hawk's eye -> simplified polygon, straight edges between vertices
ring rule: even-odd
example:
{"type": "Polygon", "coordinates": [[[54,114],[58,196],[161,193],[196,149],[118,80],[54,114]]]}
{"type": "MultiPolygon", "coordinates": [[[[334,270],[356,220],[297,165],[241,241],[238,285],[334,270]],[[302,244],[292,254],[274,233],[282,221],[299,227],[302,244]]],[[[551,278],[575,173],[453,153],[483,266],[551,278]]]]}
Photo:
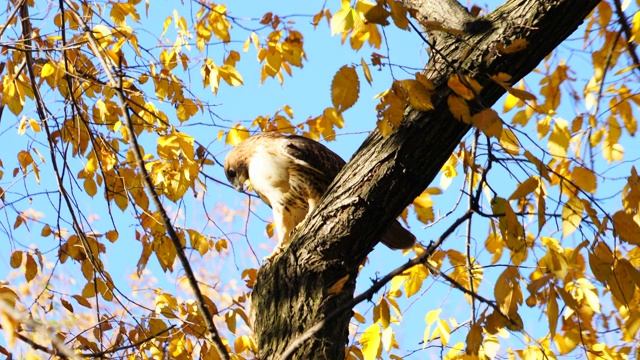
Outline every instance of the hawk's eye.
{"type": "Polygon", "coordinates": [[[231,169],[228,169],[227,174],[228,177],[231,178],[235,178],[236,174],[235,170],[231,169]]]}

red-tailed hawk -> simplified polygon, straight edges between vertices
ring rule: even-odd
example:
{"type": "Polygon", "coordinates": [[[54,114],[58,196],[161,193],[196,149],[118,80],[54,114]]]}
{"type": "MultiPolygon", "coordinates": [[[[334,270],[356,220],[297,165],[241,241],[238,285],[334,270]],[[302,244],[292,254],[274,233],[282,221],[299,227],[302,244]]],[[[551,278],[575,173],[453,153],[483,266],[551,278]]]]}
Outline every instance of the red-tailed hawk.
{"type": "MultiPolygon", "coordinates": [[[[299,136],[287,136],[273,132],[267,132],[250,137],[231,150],[225,159],[224,168],[228,180],[238,191],[242,191],[247,180],[262,200],[272,208],[274,220],[279,242],[274,252],[265,259],[270,260],[282,250],[290,241],[291,232],[312,212],[319,200],[335,177],[345,164],[344,160],[325,146],[313,140],[299,136]]],[[[398,222],[395,220],[381,240],[384,244],[393,249],[409,249],[415,244],[415,237],[398,222]]]]}

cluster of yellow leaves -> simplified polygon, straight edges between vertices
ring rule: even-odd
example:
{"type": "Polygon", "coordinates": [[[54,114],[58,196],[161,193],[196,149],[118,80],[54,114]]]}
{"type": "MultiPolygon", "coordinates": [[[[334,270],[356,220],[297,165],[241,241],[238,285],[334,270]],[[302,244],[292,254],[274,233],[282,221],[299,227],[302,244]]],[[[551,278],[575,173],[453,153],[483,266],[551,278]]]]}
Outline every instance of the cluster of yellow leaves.
{"type": "Polygon", "coordinates": [[[235,67],[236,62],[240,60],[240,54],[235,51],[231,51],[224,61],[224,65],[220,67],[215,64],[212,59],[206,59],[201,71],[204,86],[210,86],[214,94],[217,94],[220,85],[220,81],[222,80],[231,86],[240,86],[244,83],[242,77],[235,67]]]}
{"type": "MultiPolygon", "coordinates": [[[[385,26],[389,24],[388,18],[391,17],[396,26],[404,30],[408,29],[409,23],[407,17],[408,12],[401,1],[391,0],[379,1],[375,3],[365,0],[357,0],[355,7],[351,6],[351,2],[347,0],[343,0],[341,9],[331,16],[330,25],[332,35],[341,34],[343,44],[349,36],[351,47],[356,50],[360,49],[366,41],[375,48],[380,48],[382,38],[377,26],[380,25],[385,26]]],[[[324,11],[322,11],[314,17],[314,23],[316,23],[324,16],[329,14],[324,11]]]]}
{"type": "Polygon", "coordinates": [[[434,109],[431,98],[434,88],[433,84],[421,73],[415,73],[415,79],[399,80],[394,81],[391,88],[376,96],[380,98],[380,102],[376,107],[378,114],[377,128],[383,136],[387,136],[392,132],[399,127],[404,115],[407,105],[418,111],[426,111],[434,109]]]}
{"type": "MultiPolygon", "coordinates": [[[[302,33],[292,29],[281,30],[273,30],[267,37],[265,44],[262,46],[255,40],[253,40],[258,52],[258,59],[263,65],[261,72],[261,83],[268,77],[277,77],[281,85],[284,80],[282,69],[291,77],[292,73],[291,66],[302,68],[302,60],[306,58],[303,46],[303,37],[302,33]]],[[[245,52],[247,48],[245,45],[245,52]]]]}

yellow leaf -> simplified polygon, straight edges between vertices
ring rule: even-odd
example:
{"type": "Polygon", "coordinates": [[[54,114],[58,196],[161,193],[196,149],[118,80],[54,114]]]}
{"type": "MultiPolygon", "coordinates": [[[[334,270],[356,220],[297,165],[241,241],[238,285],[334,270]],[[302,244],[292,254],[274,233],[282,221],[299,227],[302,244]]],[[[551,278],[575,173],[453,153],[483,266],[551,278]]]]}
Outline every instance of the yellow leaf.
{"type": "Polygon", "coordinates": [[[56,70],[56,66],[49,62],[48,62],[42,66],[42,69],[40,75],[43,78],[45,78],[54,74],[56,70]]]}
{"type": "Polygon", "coordinates": [[[529,42],[525,39],[517,39],[507,46],[506,46],[502,43],[497,44],[496,49],[502,53],[505,54],[509,54],[521,51],[527,48],[529,42]]]}
{"type": "Polygon", "coordinates": [[[225,324],[226,322],[228,328],[231,333],[235,334],[236,330],[236,314],[234,310],[231,310],[225,314],[225,324]]]}
{"type": "Polygon", "coordinates": [[[421,288],[424,280],[427,278],[429,273],[425,265],[420,264],[413,267],[403,273],[403,275],[407,276],[407,279],[405,283],[405,289],[406,297],[408,298],[412,296],[418,292],[421,288]]]}
{"type": "Polygon", "coordinates": [[[404,6],[402,1],[390,0],[385,0],[391,11],[391,16],[393,20],[395,25],[399,28],[405,30],[408,28],[409,24],[407,17],[407,10],[404,6]]]}
{"type": "Polygon", "coordinates": [[[620,210],[613,215],[613,224],[615,231],[621,240],[625,241],[631,244],[640,245],[640,226],[633,215],[622,210],[620,210]]]}
{"type": "Polygon", "coordinates": [[[382,337],[382,343],[384,348],[387,352],[388,353],[390,352],[395,343],[395,335],[392,327],[388,327],[383,330],[382,337]]]}
{"type": "Polygon", "coordinates": [[[467,124],[471,124],[471,117],[469,108],[466,102],[458,97],[454,95],[449,95],[447,101],[449,110],[455,118],[467,124]]]}
{"type": "Polygon", "coordinates": [[[26,116],[23,116],[20,121],[19,123],[18,130],[18,135],[22,135],[26,132],[27,126],[27,120],[26,116]]]}
{"type": "Polygon", "coordinates": [[[582,167],[574,167],[572,174],[572,180],[576,186],[583,190],[587,192],[594,193],[596,192],[597,182],[595,174],[592,171],[582,167]]]}
{"type": "Polygon", "coordinates": [[[94,177],[90,177],[85,179],[84,184],[84,188],[88,195],[92,197],[97,193],[97,186],[95,180],[92,178],[94,177]]]}
{"type": "Polygon", "coordinates": [[[507,87],[506,90],[508,91],[509,95],[513,96],[521,100],[526,101],[534,101],[536,100],[536,96],[524,90],[519,89],[511,87],[507,87]]]}
{"type": "Polygon", "coordinates": [[[27,253],[26,261],[25,276],[26,281],[29,282],[34,279],[38,271],[36,262],[31,254],[27,253]]]}
{"type": "Polygon", "coordinates": [[[388,328],[391,321],[390,310],[388,302],[387,302],[383,297],[377,307],[378,311],[378,319],[381,325],[382,325],[382,329],[384,329],[388,328]]]}
{"type": "Polygon", "coordinates": [[[496,110],[490,109],[485,109],[480,112],[473,115],[471,119],[474,126],[475,126],[485,133],[487,136],[491,137],[500,138],[502,133],[502,121],[496,110]]]}
{"type": "Polygon", "coordinates": [[[471,326],[467,335],[466,340],[467,347],[466,348],[466,355],[478,355],[481,346],[483,341],[483,333],[481,324],[475,321],[471,326]]]}
{"type": "Polygon", "coordinates": [[[520,101],[518,98],[511,94],[507,94],[504,104],[503,109],[503,113],[506,113],[512,110],[520,101]]]}
{"type": "Polygon", "coordinates": [[[508,267],[504,272],[500,274],[495,284],[494,293],[495,298],[502,312],[507,315],[511,316],[517,314],[518,307],[523,303],[523,297],[520,285],[520,275],[518,272],[517,267],[508,267]]]}
{"type": "Polygon", "coordinates": [[[418,220],[426,224],[432,223],[435,219],[434,213],[432,207],[434,203],[431,199],[431,194],[425,191],[413,201],[414,207],[418,220]]]}
{"type": "Polygon", "coordinates": [[[84,307],[91,309],[92,307],[91,303],[85,298],[79,295],[74,295],[72,296],[78,303],[78,304],[84,307]]]}
{"type": "Polygon", "coordinates": [[[551,337],[555,337],[557,327],[559,311],[556,297],[555,286],[550,286],[547,304],[547,315],[549,324],[549,328],[551,337]]]}
{"type": "Polygon", "coordinates": [[[562,216],[562,221],[563,237],[566,237],[573,233],[577,229],[580,224],[582,220],[582,215],[584,211],[584,206],[580,200],[576,197],[573,197],[567,201],[563,207],[562,216]]]}
{"type": "Polygon", "coordinates": [[[350,5],[350,0],[342,0],[342,8],[335,13],[332,17],[330,22],[331,34],[332,35],[340,34],[353,28],[354,22],[354,9],[350,5]]]}
{"type": "Polygon", "coordinates": [[[624,157],[624,147],[620,144],[611,142],[607,136],[603,143],[603,156],[609,163],[622,161],[624,157]]]}
{"type": "Polygon", "coordinates": [[[10,264],[12,268],[16,269],[21,266],[22,262],[23,254],[23,252],[19,250],[12,252],[10,259],[10,264]]]}
{"type": "Polygon", "coordinates": [[[358,99],[360,84],[357,73],[354,67],[344,65],[334,76],[331,86],[331,97],[333,106],[338,112],[342,112],[353,106],[358,99]]]}
{"type": "Polygon", "coordinates": [[[633,279],[637,277],[637,270],[625,259],[619,259],[616,264],[613,270],[613,276],[609,279],[608,284],[612,294],[617,300],[623,304],[628,305],[632,301],[636,288],[636,284],[633,279]]]}
{"type": "Polygon", "coordinates": [[[532,176],[520,184],[509,198],[511,200],[523,198],[530,194],[538,188],[540,181],[537,176],[532,176]]]}
{"type": "Polygon", "coordinates": [[[176,109],[176,114],[180,122],[186,121],[198,112],[198,107],[192,100],[188,99],[184,99],[183,101],[179,103],[176,109]]]}
{"type": "Polygon", "coordinates": [[[617,110],[624,123],[625,127],[630,135],[634,135],[637,129],[637,122],[635,117],[633,116],[631,104],[625,100],[618,103],[617,110]]]}
{"type": "Polygon", "coordinates": [[[349,278],[349,275],[346,275],[340,279],[333,284],[328,290],[327,288],[327,294],[336,294],[342,291],[343,288],[346,282],[349,278]]]}
{"type": "Polygon", "coordinates": [[[589,251],[589,264],[592,271],[596,279],[602,283],[604,283],[609,280],[610,276],[612,275],[614,260],[613,255],[611,251],[607,245],[603,242],[598,242],[598,244],[594,247],[593,251],[589,251]]]}
{"type": "Polygon", "coordinates": [[[117,231],[115,230],[109,230],[105,235],[106,238],[112,243],[113,243],[117,240],[119,235],[117,231]]]}
{"type": "Polygon", "coordinates": [[[235,124],[228,132],[225,140],[225,144],[230,144],[236,146],[241,142],[250,136],[248,129],[243,126],[239,124],[235,124]]]}
{"type": "Polygon", "coordinates": [[[361,58],[361,63],[365,78],[369,84],[371,84],[373,79],[369,68],[365,61],[364,62],[364,58],[361,58]]]}
{"type": "Polygon", "coordinates": [[[437,322],[442,309],[435,309],[437,310],[432,310],[427,313],[425,317],[425,321],[427,325],[427,326],[424,333],[423,341],[424,345],[422,346],[426,346],[429,342],[432,337],[431,335],[430,337],[430,332],[431,326],[437,322]]]}
{"type": "Polygon", "coordinates": [[[511,129],[507,128],[503,128],[502,131],[499,142],[503,149],[508,153],[512,155],[520,155],[520,148],[518,140],[516,136],[511,129]]]}
{"type": "Polygon", "coordinates": [[[275,222],[270,222],[266,227],[267,236],[270,238],[272,238],[274,235],[275,226],[275,222]]]}
{"type": "Polygon", "coordinates": [[[367,328],[362,335],[359,342],[362,347],[362,352],[364,356],[364,360],[373,360],[377,358],[380,349],[381,341],[380,327],[376,322],[367,328]]]}
{"type": "Polygon", "coordinates": [[[457,95],[466,100],[470,100],[475,98],[476,94],[479,94],[483,87],[475,80],[469,76],[465,76],[465,82],[461,81],[458,75],[452,75],[448,80],[447,84],[450,89],[454,91],[457,95]]]}
{"type": "Polygon", "coordinates": [[[404,80],[400,82],[403,88],[406,90],[408,98],[409,104],[415,109],[421,111],[427,111],[433,109],[433,105],[431,99],[432,92],[419,81],[417,80],[410,79],[408,80],[404,80]]]}
{"type": "Polygon", "coordinates": [[[568,127],[568,121],[561,119],[555,119],[551,134],[549,138],[548,145],[549,152],[556,157],[566,157],[569,146],[570,134],[568,127]]]}

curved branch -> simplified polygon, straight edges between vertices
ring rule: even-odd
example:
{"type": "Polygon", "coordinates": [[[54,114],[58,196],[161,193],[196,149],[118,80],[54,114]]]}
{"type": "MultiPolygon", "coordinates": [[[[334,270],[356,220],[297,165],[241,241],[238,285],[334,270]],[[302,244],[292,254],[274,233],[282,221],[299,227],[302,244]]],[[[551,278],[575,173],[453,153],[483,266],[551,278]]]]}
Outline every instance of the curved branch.
{"type": "MultiPolygon", "coordinates": [[[[176,251],[177,256],[185,272],[185,275],[194,294],[197,305],[200,312],[208,329],[207,338],[213,345],[221,357],[226,360],[230,360],[230,356],[220,336],[214,323],[212,314],[205,301],[192,268],[181,244],[181,242],[163,206],[154,189],[153,184],[145,167],[135,133],[126,98],[122,85],[121,78],[116,79],[102,54],[92,31],[82,17],[74,10],[73,14],[80,25],[81,23],[89,42],[90,46],[101,64],[109,80],[109,84],[116,92],[119,102],[120,107],[123,111],[125,123],[129,136],[130,145],[146,189],[160,216],[163,225],[176,251]]],[[[72,10],[74,8],[65,0],[72,10]]]]}

